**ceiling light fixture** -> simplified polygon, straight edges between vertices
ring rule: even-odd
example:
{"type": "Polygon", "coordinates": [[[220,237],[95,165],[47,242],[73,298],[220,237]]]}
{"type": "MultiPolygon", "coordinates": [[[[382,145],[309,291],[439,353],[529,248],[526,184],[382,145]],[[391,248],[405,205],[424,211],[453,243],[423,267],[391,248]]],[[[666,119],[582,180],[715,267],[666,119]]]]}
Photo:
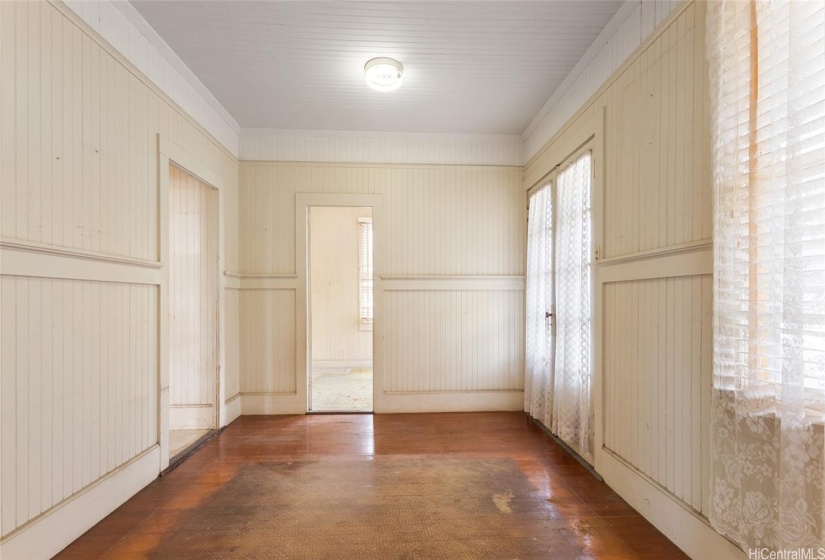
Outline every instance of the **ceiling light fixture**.
{"type": "Polygon", "coordinates": [[[374,90],[385,92],[397,89],[401,84],[401,80],[403,71],[403,67],[401,63],[391,58],[384,57],[380,57],[369,60],[364,67],[367,84],[374,90]]]}

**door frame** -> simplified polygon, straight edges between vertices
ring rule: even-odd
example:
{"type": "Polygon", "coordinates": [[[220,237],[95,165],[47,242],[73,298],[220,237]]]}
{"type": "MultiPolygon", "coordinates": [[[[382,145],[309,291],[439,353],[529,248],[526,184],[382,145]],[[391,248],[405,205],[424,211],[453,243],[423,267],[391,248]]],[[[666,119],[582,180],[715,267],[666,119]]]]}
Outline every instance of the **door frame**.
{"type": "MultiPolygon", "coordinates": [[[[587,150],[592,151],[591,216],[591,295],[591,342],[590,435],[593,447],[591,454],[585,450],[575,450],[598,471],[603,444],[604,422],[602,389],[604,385],[602,363],[602,293],[599,263],[602,254],[604,225],[605,165],[604,135],[606,112],[602,107],[582,126],[569,134],[564,140],[542,155],[544,174],[525,187],[525,197],[528,205],[531,192],[551,182],[553,202],[553,220],[555,237],[557,176],[563,165],[587,150]]],[[[556,313],[554,293],[554,314],[556,313]]],[[[527,303],[525,290],[525,308],[527,303]]]]}
{"type": "Polygon", "coordinates": [[[308,389],[312,365],[311,354],[311,288],[309,284],[310,255],[309,250],[309,208],[314,207],[371,207],[373,228],[373,296],[374,314],[372,335],[373,339],[373,411],[381,410],[383,391],[383,320],[382,315],[383,305],[382,270],[383,195],[370,194],[296,193],[295,217],[296,261],[296,311],[295,318],[296,326],[296,407],[300,407],[303,413],[309,412],[309,400],[308,389]]]}
{"type": "Polygon", "coordinates": [[[169,466],[169,419],[170,413],[169,390],[170,329],[169,306],[170,301],[169,280],[170,273],[169,248],[169,175],[170,163],[193,176],[217,192],[218,245],[217,284],[217,310],[216,371],[214,375],[212,429],[216,429],[226,424],[225,385],[225,286],[225,184],[222,177],[210,169],[207,165],[158,133],[158,213],[159,217],[158,248],[159,259],[162,264],[161,281],[159,293],[159,329],[158,350],[159,366],[157,394],[158,412],[158,440],[160,447],[160,471],[169,466]]]}

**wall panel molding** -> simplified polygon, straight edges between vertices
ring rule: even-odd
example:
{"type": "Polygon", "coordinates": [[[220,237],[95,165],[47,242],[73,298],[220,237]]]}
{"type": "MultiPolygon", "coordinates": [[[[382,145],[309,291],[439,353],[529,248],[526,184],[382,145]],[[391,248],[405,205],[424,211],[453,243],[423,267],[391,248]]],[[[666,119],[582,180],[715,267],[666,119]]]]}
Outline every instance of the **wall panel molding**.
{"type": "Polygon", "coordinates": [[[132,258],[106,253],[95,252],[48,244],[9,238],[0,238],[0,249],[59,256],[70,258],[99,261],[131,266],[151,268],[162,268],[162,263],[158,261],[132,258]]]}
{"type": "Polygon", "coordinates": [[[380,288],[385,291],[462,291],[524,291],[524,276],[381,276],[380,288]]]}
{"type": "Polygon", "coordinates": [[[40,517],[0,540],[0,557],[15,560],[51,558],[142,489],[157,477],[159,472],[160,453],[158,445],[154,445],[117,469],[48,511],[40,517]]]}

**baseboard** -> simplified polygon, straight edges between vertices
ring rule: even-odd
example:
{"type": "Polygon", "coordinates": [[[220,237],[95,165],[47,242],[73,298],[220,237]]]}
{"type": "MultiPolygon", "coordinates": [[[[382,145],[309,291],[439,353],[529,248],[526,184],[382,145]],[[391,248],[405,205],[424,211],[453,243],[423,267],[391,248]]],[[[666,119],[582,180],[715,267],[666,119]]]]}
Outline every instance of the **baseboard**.
{"type": "Polygon", "coordinates": [[[159,446],[156,444],[129,462],[88,486],[72,497],[63,502],[0,542],[0,557],[4,560],[15,560],[51,558],[108,515],[156,478],[159,472],[160,454],[159,446]]]}
{"type": "Polygon", "coordinates": [[[596,469],[608,485],[669,539],[693,559],[742,560],[747,557],[744,552],[718,533],[703,519],[688,509],[685,505],[608,452],[603,450],[597,455],[596,469]]]}
{"type": "Polygon", "coordinates": [[[211,405],[202,405],[194,406],[190,405],[184,406],[178,406],[170,405],[169,410],[169,429],[209,429],[214,427],[213,410],[211,405]]]}
{"type": "Polygon", "coordinates": [[[229,399],[225,401],[224,412],[225,416],[223,426],[225,426],[229,424],[240,416],[242,407],[241,408],[242,399],[239,392],[229,399]]]}
{"type": "Polygon", "coordinates": [[[307,404],[304,397],[303,403],[296,394],[267,394],[245,393],[240,396],[242,415],[270,415],[303,414],[307,413],[307,404]]]}
{"type": "Polygon", "coordinates": [[[312,368],[342,368],[365,369],[371,369],[373,364],[372,360],[312,360],[312,368]]]}
{"type": "Polygon", "coordinates": [[[374,404],[375,413],[407,413],[430,412],[464,412],[487,411],[523,411],[524,398],[523,391],[493,391],[410,393],[386,393],[379,395],[374,404]]]}

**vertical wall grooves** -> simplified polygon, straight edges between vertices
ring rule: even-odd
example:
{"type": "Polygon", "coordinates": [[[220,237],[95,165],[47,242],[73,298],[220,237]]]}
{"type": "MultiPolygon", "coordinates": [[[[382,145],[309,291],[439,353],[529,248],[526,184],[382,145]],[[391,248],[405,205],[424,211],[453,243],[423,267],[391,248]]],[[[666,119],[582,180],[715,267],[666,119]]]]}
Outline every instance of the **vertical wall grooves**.
{"type": "MultiPolygon", "coordinates": [[[[375,230],[378,274],[388,276],[519,276],[523,274],[524,234],[524,196],[521,169],[444,167],[288,164],[270,163],[242,163],[240,208],[242,273],[295,274],[295,193],[358,193],[383,195],[383,228],[375,230]]],[[[384,390],[390,392],[421,392],[518,390],[522,389],[523,292],[519,291],[476,289],[384,291],[384,390]]],[[[294,291],[242,289],[241,294],[241,391],[246,392],[295,391],[294,291]]]]}
{"type": "MultiPolygon", "coordinates": [[[[158,133],[224,178],[226,268],[238,270],[237,203],[238,164],[144,82],[131,68],[63,13],[63,7],[49,2],[0,2],[0,234],[3,238],[153,261],[159,259],[158,133]]],[[[87,261],[64,256],[32,255],[32,260],[54,258],[49,278],[12,274],[7,265],[0,280],[2,348],[0,354],[0,492],[0,532],[5,535],[114,470],[156,443],[157,421],[159,270],[155,284],[146,284],[148,271],[117,264],[111,270],[120,281],[66,280],[58,276],[99,278],[87,261]]],[[[121,12],[106,3],[109,10],[92,18],[119,46],[131,40],[132,54],[139,53],[141,43],[133,33],[112,33],[112,16],[121,12]]],[[[226,387],[237,386],[237,351],[227,355],[226,387]]],[[[237,348],[237,329],[226,328],[227,348],[237,348]]],[[[227,325],[237,324],[237,308],[227,304],[227,325]]],[[[98,9],[98,3],[82,3],[81,11],[98,9]]]]}
{"type": "Polygon", "coordinates": [[[712,279],[710,275],[691,276],[610,283],[605,285],[603,305],[607,336],[604,343],[605,369],[605,446],[633,465],[698,511],[705,512],[703,485],[708,484],[707,465],[703,464],[701,411],[704,401],[710,398],[709,387],[702,386],[709,377],[709,362],[705,354],[711,345],[712,279]]]}
{"type": "Polygon", "coordinates": [[[157,343],[157,286],[15,276],[2,276],[0,291],[2,295],[2,377],[0,381],[2,400],[2,482],[3,500],[0,520],[4,535],[68,497],[156,443],[157,343]]]}
{"type": "Polygon", "coordinates": [[[211,406],[214,402],[214,394],[218,363],[218,229],[217,192],[191,175],[170,164],[169,177],[169,234],[170,362],[170,406],[201,405],[211,406]]]}

